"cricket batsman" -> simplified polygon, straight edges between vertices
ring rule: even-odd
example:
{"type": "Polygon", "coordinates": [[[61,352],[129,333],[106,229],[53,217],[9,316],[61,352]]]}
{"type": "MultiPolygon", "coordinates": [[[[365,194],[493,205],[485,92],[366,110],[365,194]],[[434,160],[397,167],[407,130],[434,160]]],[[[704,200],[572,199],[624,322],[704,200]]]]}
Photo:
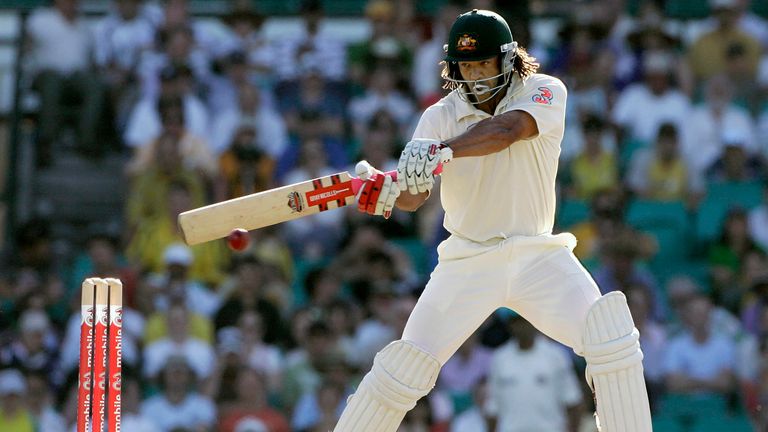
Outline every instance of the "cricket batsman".
{"type": "Polygon", "coordinates": [[[565,344],[587,360],[586,378],[595,395],[599,428],[605,432],[647,432],[652,430],[638,334],[623,294],[615,291],[602,297],[593,279],[572,252],[577,240],[571,233],[552,234],[556,202],[555,183],[564,125],[567,91],[560,79],[537,73],[538,63],[514,41],[508,25],[500,15],[487,10],[475,10],[459,15],[448,34],[442,76],[451,93],[424,111],[411,141],[406,144],[399,161],[396,180],[360,163],[358,173],[365,182],[358,196],[358,208],[366,213],[388,217],[393,208],[415,212],[428,197],[435,181],[435,169],[442,164],[440,197],[445,211],[444,225],[451,235],[438,246],[439,260],[400,338],[379,351],[372,367],[348,402],[334,431],[341,432],[395,432],[407,412],[434,387],[440,369],[466,339],[499,307],[511,308],[551,338],[565,344]]]}

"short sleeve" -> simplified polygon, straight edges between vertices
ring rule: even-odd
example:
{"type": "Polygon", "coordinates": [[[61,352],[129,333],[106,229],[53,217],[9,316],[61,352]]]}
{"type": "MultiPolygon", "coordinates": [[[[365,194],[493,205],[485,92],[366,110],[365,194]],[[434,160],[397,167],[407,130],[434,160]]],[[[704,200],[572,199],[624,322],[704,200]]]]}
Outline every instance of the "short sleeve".
{"type": "Polygon", "coordinates": [[[441,140],[440,133],[440,109],[437,105],[429,106],[422,115],[414,131],[412,139],[423,138],[441,140]]]}
{"type": "Polygon", "coordinates": [[[567,91],[563,83],[559,79],[552,77],[547,77],[550,79],[540,79],[526,84],[524,92],[519,98],[519,102],[509,109],[524,111],[530,114],[536,120],[539,136],[547,135],[557,132],[561,133],[564,129],[566,100],[567,98],[567,91]]]}

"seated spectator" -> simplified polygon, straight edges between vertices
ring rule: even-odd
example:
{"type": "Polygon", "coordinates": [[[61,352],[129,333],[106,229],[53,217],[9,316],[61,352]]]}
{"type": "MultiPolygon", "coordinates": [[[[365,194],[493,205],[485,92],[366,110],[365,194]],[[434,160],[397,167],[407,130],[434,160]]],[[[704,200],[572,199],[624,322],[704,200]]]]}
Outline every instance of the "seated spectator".
{"type": "Polygon", "coordinates": [[[323,114],[322,134],[329,136],[340,138],[344,135],[346,108],[345,91],[339,84],[328,80],[322,74],[325,63],[317,60],[311,61],[307,60],[301,65],[301,75],[295,80],[284,82],[278,87],[278,108],[284,118],[289,132],[293,135],[301,134],[301,114],[307,112],[318,112],[323,114]]]}
{"type": "Polygon", "coordinates": [[[731,136],[736,132],[744,143],[750,154],[754,155],[757,149],[754,121],[748,111],[742,107],[737,105],[734,99],[734,85],[732,79],[725,75],[716,75],[706,81],[704,85],[704,101],[693,108],[681,132],[680,150],[690,167],[701,174],[716,161],[721,158],[725,150],[724,136],[731,136]]]}
{"type": "Polygon", "coordinates": [[[632,84],[624,89],[619,95],[612,112],[612,120],[621,130],[619,142],[623,142],[627,139],[639,141],[646,144],[652,142],[657,135],[659,126],[663,123],[670,122],[676,125],[679,129],[687,122],[690,102],[687,97],[672,84],[670,77],[673,65],[672,60],[667,54],[653,53],[645,58],[643,63],[644,79],[641,83],[632,84]]]}
{"type": "Polygon", "coordinates": [[[302,395],[316,391],[322,385],[322,375],[320,369],[325,361],[331,356],[335,359],[338,354],[337,345],[328,326],[323,321],[315,321],[310,323],[306,329],[300,345],[288,355],[286,363],[281,398],[282,403],[288,412],[292,412],[302,395]]]}
{"type": "MultiPolygon", "coordinates": [[[[254,83],[250,76],[246,53],[238,51],[230,53],[217,61],[219,70],[210,78],[209,87],[205,94],[205,99],[206,105],[210,113],[214,116],[219,113],[237,110],[239,103],[239,89],[245,86],[253,86],[254,83]]],[[[215,131],[211,135],[211,141],[216,141],[215,131]]],[[[269,105],[266,100],[264,105],[269,105]]]]}
{"type": "MultiPolygon", "coordinates": [[[[145,52],[138,66],[138,71],[141,82],[141,99],[154,99],[164,92],[163,88],[166,84],[163,71],[183,68],[188,81],[186,90],[193,94],[200,94],[202,89],[208,84],[211,76],[209,55],[205,53],[196,39],[195,30],[187,23],[182,22],[176,23],[166,21],[157,32],[157,50],[145,52]]],[[[169,7],[174,3],[186,3],[186,0],[168,1],[169,7]]]]}
{"type": "Polygon", "coordinates": [[[264,337],[265,329],[268,325],[259,314],[253,311],[247,311],[240,316],[238,330],[241,348],[241,357],[251,368],[264,374],[270,390],[279,390],[282,378],[282,374],[284,366],[282,352],[275,346],[264,342],[264,337]]]}
{"type": "Polygon", "coordinates": [[[697,174],[681,155],[679,147],[679,134],[675,125],[671,123],[665,123],[661,125],[653,148],[641,149],[634,153],[627,176],[627,181],[631,189],[641,198],[660,201],[678,201],[685,202],[695,205],[703,194],[703,185],[697,174]]]}
{"type": "Polygon", "coordinates": [[[413,60],[411,49],[401,40],[401,36],[397,34],[395,29],[396,9],[395,3],[389,0],[369,0],[365,9],[365,16],[369,23],[372,32],[368,39],[349,46],[347,54],[349,66],[348,76],[353,86],[353,90],[357,90],[364,85],[374,70],[381,65],[391,69],[393,74],[393,83],[405,82],[409,78],[409,74],[413,60]]]}
{"type": "Polygon", "coordinates": [[[665,380],[668,391],[672,394],[693,395],[715,395],[723,398],[735,390],[734,370],[736,366],[735,353],[736,348],[732,340],[721,334],[713,332],[710,324],[712,305],[705,296],[696,295],[686,301],[682,310],[684,331],[670,340],[665,357],[665,380]]]}
{"type": "Polygon", "coordinates": [[[649,396],[652,411],[656,413],[659,397],[663,394],[664,362],[664,357],[667,346],[667,331],[662,325],[651,317],[651,313],[653,306],[652,299],[647,290],[641,287],[627,290],[627,301],[636,327],[640,333],[640,343],[643,353],[643,364],[645,381],[649,396]]]}
{"type": "MultiPolygon", "coordinates": [[[[195,207],[190,187],[183,182],[173,181],[168,188],[167,200],[163,208],[165,212],[147,219],[132,233],[126,249],[126,256],[144,271],[158,273],[163,271],[166,265],[163,254],[168,247],[176,243],[182,243],[183,239],[177,226],[177,218],[180,213],[195,207]]],[[[228,265],[230,254],[222,242],[209,242],[191,247],[193,257],[188,263],[190,276],[197,280],[215,285],[219,283],[224,278],[223,270],[228,265]]]]}
{"type": "Polygon", "coordinates": [[[82,281],[90,277],[99,277],[103,278],[114,277],[119,279],[122,283],[122,298],[124,307],[134,307],[134,298],[136,294],[138,276],[134,268],[129,265],[121,254],[120,234],[110,227],[102,227],[95,224],[90,230],[85,246],[85,251],[77,256],[72,264],[71,275],[68,284],[68,298],[76,297],[82,281]]]}
{"type": "Polygon", "coordinates": [[[749,211],[748,216],[748,228],[750,237],[764,250],[768,251],[768,182],[765,182],[763,186],[763,203],[749,211]]]}
{"type": "Polygon", "coordinates": [[[667,315],[666,307],[662,293],[659,288],[656,278],[649,270],[640,264],[642,258],[647,252],[648,246],[643,244],[645,239],[637,232],[624,230],[617,233],[615,237],[606,239],[601,243],[600,258],[600,264],[593,274],[594,279],[603,294],[613,291],[620,291],[625,292],[632,288],[640,287],[648,291],[653,301],[652,316],[658,320],[663,320],[667,315]]]}
{"type": "Polygon", "coordinates": [[[738,131],[726,130],[723,135],[722,140],[724,149],[721,157],[712,163],[705,172],[706,180],[710,182],[742,182],[757,181],[761,179],[764,168],[761,160],[755,156],[751,154],[747,146],[746,139],[742,133],[738,131]]]}
{"type": "Polygon", "coordinates": [[[162,134],[163,126],[163,119],[160,112],[161,100],[173,101],[177,105],[180,98],[182,106],[182,113],[173,120],[181,120],[184,130],[199,139],[203,139],[209,136],[209,114],[205,106],[192,89],[194,83],[191,70],[186,64],[164,67],[160,72],[160,90],[154,94],[143,96],[131,111],[123,136],[124,143],[131,148],[139,148],[150,143],[162,134]]]}
{"type": "Polygon", "coordinates": [[[237,374],[236,385],[237,399],[223,406],[220,415],[217,430],[221,432],[236,432],[245,429],[245,425],[259,421],[263,427],[263,432],[287,432],[291,431],[288,421],[282,413],[269,406],[268,399],[268,388],[266,384],[266,377],[256,369],[249,367],[241,367],[237,374]]]}
{"type": "Polygon", "coordinates": [[[404,418],[397,432],[447,432],[449,427],[447,422],[437,418],[430,402],[431,397],[424,397],[417,402],[415,407],[406,413],[404,418]]]}
{"type": "Polygon", "coordinates": [[[157,137],[153,137],[136,150],[133,158],[128,167],[129,174],[136,174],[149,169],[157,162],[153,159],[157,156],[158,151],[156,147],[168,144],[161,142],[165,140],[172,140],[176,141],[177,153],[181,158],[180,165],[187,169],[210,181],[218,171],[218,165],[208,143],[203,138],[192,133],[185,126],[185,112],[183,99],[175,96],[166,96],[159,99],[157,104],[162,129],[157,137]]]}
{"type": "Polygon", "coordinates": [[[142,295],[147,296],[155,311],[167,311],[175,300],[184,301],[190,310],[210,318],[212,318],[221,305],[221,298],[197,278],[192,271],[196,257],[191,249],[185,245],[178,243],[174,243],[165,248],[162,255],[162,259],[164,267],[161,271],[153,273],[147,277],[142,295]]]}
{"type": "Polygon", "coordinates": [[[139,86],[138,66],[143,54],[152,48],[155,40],[155,25],[147,15],[142,12],[142,0],[112,0],[113,5],[108,13],[95,24],[94,35],[95,46],[94,53],[94,59],[108,87],[118,130],[123,131],[131,107],[138,97],[140,91],[139,86]]]}
{"type": "Polygon", "coordinates": [[[747,228],[747,216],[744,210],[736,208],[729,211],[723,223],[719,239],[710,246],[708,254],[708,262],[710,266],[710,275],[715,301],[733,313],[737,314],[742,304],[747,287],[740,285],[738,278],[748,253],[754,251],[762,252],[749,235],[747,228]]]}
{"type": "Polygon", "coordinates": [[[265,17],[261,15],[251,7],[237,5],[222,19],[230,32],[230,37],[225,44],[224,51],[228,54],[239,52],[245,53],[250,77],[254,75],[259,83],[270,86],[275,79],[275,63],[276,53],[274,44],[266,37],[263,25],[265,17]]]}
{"type": "Polygon", "coordinates": [[[365,306],[366,318],[360,323],[356,329],[353,341],[355,347],[354,356],[351,360],[354,365],[363,370],[371,365],[377,352],[396,339],[398,335],[394,315],[394,308],[396,300],[395,293],[390,285],[385,280],[367,286],[352,288],[366,291],[358,294],[359,301],[365,306]]]}
{"type": "MultiPolygon", "coordinates": [[[[37,308],[25,309],[19,319],[17,336],[12,339],[10,343],[0,348],[0,369],[13,368],[26,373],[33,372],[44,374],[49,383],[55,386],[62,385],[62,378],[55,367],[58,359],[59,339],[45,312],[37,308]]],[[[25,394],[26,392],[26,379],[25,384],[25,394]]]]}
{"type": "Polygon", "coordinates": [[[346,399],[355,391],[350,378],[350,369],[342,355],[334,354],[323,359],[318,368],[322,375],[323,381],[315,391],[304,394],[298,401],[294,410],[291,422],[293,431],[324,432],[333,428],[338,420],[346,404],[346,399]]]}
{"type": "MultiPolygon", "coordinates": [[[[385,172],[387,171],[396,170],[400,151],[401,140],[396,121],[388,112],[383,110],[375,114],[364,132],[360,145],[358,157],[353,158],[357,161],[362,160],[368,161],[373,166],[385,172]]],[[[349,168],[354,171],[354,166],[349,168]]],[[[392,214],[396,217],[397,213],[392,214]]]]}
{"type": "Polygon", "coordinates": [[[137,379],[123,370],[121,381],[121,410],[122,430],[134,432],[156,432],[158,428],[147,415],[140,412],[142,397],[141,385],[137,379]]]}
{"type": "Polygon", "coordinates": [[[251,84],[245,84],[237,88],[238,102],[236,106],[224,111],[216,111],[220,113],[215,117],[212,129],[213,144],[213,152],[220,155],[230,149],[233,145],[238,131],[245,125],[250,125],[254,134],[252,141],[248,143],[253,150],[262,153],[275,161],[284,152],[288,144],[288,137],[285,124],[281,116],[266,104],[259,90],[251,84]]]}
{"type": "Polygon", "coordinates": [[[166,326],[168,330],[167,336],[150,343],[144,348],[143,367],[143,376],[150,378],[155,378],[165,366],[171,357],[183,357],[196,376],[199,381],[207,380],[214,371],[216,364],[216,355],[211,345],[192,336],[190,329],[190,312],[181,300],[177,299],[168,309],[165,313],[166,326]]]}
{"type": "Polygon", "coordinates": [[[563,226],[559,228],[569,230],[580,240],[574,250],[574,254],[583,262],[589,266],[596,263],[603,240],[610,239],[618,233],[625,230],[630,229],[623,220],[626,209],[626,198],[624,193],[620,188],[611,187],[595,192],[589,204],[590,215],[588,220],[572,226],[563,226]]]}
{"type": "Polygon", "coordinates": [[[54,0],[52,7],[36,9],[29,17],[26,28],[31,50],[33,84],[40,94],[39,136],[38,145],[38,163],[44,165],[52,163],[52,147],[60,133],[65,106],[78,100],[77,123],[77,143],[79,148],[91,155],[98,154],[104,150],[99,147],[98,133],[105,100],[104,87],[100,78],[93,69],[91,62],[93,43],[91,32],[86,22],[79,15],[79,0],[54,0]]]}
{"type": "Polygon", "coordinates": [[[132,234],[144,224],[162,217],[168,204],[170,191],[174,183],[182,185],[189,190],[191,200],[190,208],[203,206],[206,202],[206,185],[204,180],[199,174],[183,164],[183,159],[180,153],[180,142],[177,136],[167,133],[160,136],[153,146],[154,154],[148,162],[148,166],[130,176],[126,208],[126,228],[127,238],[131,238],[132,234]]]}
{"type": "Polygon", "coordinates": [[[56,401],[50,384],[45,374],[40,372],[26,373],[27,391],[26,405],[33,418],[34,423],[38,426],[38,430],[48,432],[63,432],[67,429],[63,418],[56,408],[56,401]]]}
{"type": "Polygon", "coordinates": [[[285,339],[287,331],[279,309],[271,298],[270,292],[273,288],[268,272],[263,262],[252,255],[242,255],[235,260],[232,272],[232,279],[223,284],[221,290],[222,295],[230,294],[216,313],[214,321],[217,332],[229,327],[236,328],[244,315],[249,312],[254,312],[262,323],[263,341],[269,344],[274,344],[285,339]]]}
{"type": "Polygon", "coordinates": [[[25,399],[27,392],[27,386],[26,381],[22,373],[15,369],[5,369],[0,372],[0,429],[4,431],[23,432],[35,432],[35,424],[32,412],[25,405],[25,399]]]}
{"type": "Polygon", "coordinates": [[[146,399],[142,403],[140,413],[157,426],[159,432],[170,432],[181,429],[198,430],[209,430],[214,426],[216,419],[216,407],[212,400],[199,392],[196,378],[191,368],[184,357],[170,357],[160,373],[158,380],[159,393],[146,399]]]}
{"type": "Polygon", "coordinates": [[[466,431],[481,432],[495,432],[489,429],[489,422],[484,410],[487,403],[488,395],[488,388],[487,377],[484,377],[477,385],[472,388],[472,405],[467,409],[453,416],[450,426],[450,432],[462,432],[466,431]]]}
{"type": "Polygon", "coordinates": [[[738,0],[710,0],[709,4],[717,21],[717,27],[713,30],[702,35],[691,44],[687,57],[696,80],[707,79],[724,71],[728,62],[728,50],[735,46],[739,46],[745,52],[747,62],[751,71],[753,81],[761,51],[760,42],[739,28],[739,19],[738,0]]]}
{"type": "Polygon", "coordinates": [[[279,80],[283,81],[297,79],[300,75],[301,69],[300,65],[307,61],[319,62],[323,64],[321,71],[325,78],[334,81],[341,81],[345,79],[346,67],[346,60],[344,42],[329,32],[327,27],[322,25],[324,19],[323,2],[316,0],[302,0],[300,8],[301,19],[303,26],[302,31],[294,32],[289,36],[283,39],[276,47],[276,57],[282,60],[274,65],[279,80]]]}
{"type": "Polygon", "coordinates": [[[495,351],[491,360],[488,382],[488,395],[484,409],[490,419],[488,430],[514,430],[561,431],[574,430],[579,423],[583,396],[570,360],[562,348],[544,337],[529,323],[518,315],[514,315],[508,323],[513,339],[495,351]]]}
{"type": "Polygon", "coordinates": [[[378,111],[385,110],[397,121],[400,132],[404,131],[409,126],[415,111],[413,103],[397,89],[395,69],[391,67],[379,66],[372,70],[366,84],[364,93],[351,99],[348,106],[348,114],[352,122],[355,136],[362,137],[365,126],[378,111]]]}
{"type": "MultiPolygon", "coordinates": [[[[699,296],[705,295],[707,291],[703,286],[689,276],[685,275],[677,275],[672,277],[667,281],[666,290],[671,311],[670,317],[667,321],[668,335],[676,335],[682,332],[684,324],[683,319],[685,312],[685,307],[690,299],[699,296]]],[[[710,323],[712,332],[716,333],[720,333],[731,339],[736,339],[741,331],[741,325],[736,317],[719,305],[713,303],[710,314],[710,323]]]]}
{"type": "Polygon", "coordinates": [[[568,167],[569,183],[566,194],[573,199],[590,200],[598,190],[608,188],[617,184],[618,178],[618,166],[615,154],[604,150],[602,141],[604,126],[602,119],[594,115],[587,117],[583,124],[584,136],[584,149],[571,160],[568,167]]]}
{"type": "Polygon", "coordinates": [[[490,349],[480,344],[478,333],[473,333],[459,348],[455,354],[445,363],[438,378],[438,387],[449,394],[453,399],[456,412],[466,408],[465,404],[471,400],[473,390],[484,381],[489,372],[492,353],[490,349]]]}
{"type": "MultiPolygon", "coordinates": [[[[291,136],[289,145],[283,152],[278,161],[275,176],[278,182],[282,184],[291,183],[285,178],[290,171],[301,169],[303,153],[306,142],[312,142],[313,149],[315,142],[320,141],[319,150],[323,152],[323,162],[338,171],[348,168],[349,162],[348,152],[343,141],[337,137],[328,134],[325,122],[326,116],[323,112],[311,110],[299,112],[299,124],[297,128],[297,134],[291,136]]],[[[307,177],[300,180],[306,180],[312,177],[307,177]]]]}
{"type": "Polygon", "coordinates": [[[341,297],[343,287],[339,276],[330,271],[328,267],[319,267],[308,271],[304,279],[304,289],[307,295],[309,306],[321,310],[325,310],[335,301],[341,297]]]}

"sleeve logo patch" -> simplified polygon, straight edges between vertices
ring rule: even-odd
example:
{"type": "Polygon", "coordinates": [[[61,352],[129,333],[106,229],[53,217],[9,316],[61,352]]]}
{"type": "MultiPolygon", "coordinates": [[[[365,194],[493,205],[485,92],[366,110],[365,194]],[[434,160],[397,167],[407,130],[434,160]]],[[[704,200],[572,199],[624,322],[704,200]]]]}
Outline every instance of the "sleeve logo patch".
{"type": "Polygon", "coordinates": [[[461,52],[471,52],[477,50],[477,39],[472,35],[465,33],[460,36],[457,42],[456,49],[461,52]]]}
{"type": "Polygon", "coordinates": [[[532,96],[532,101],[536,103],[547,105],[551,105],[553,97],[552,91],[547,87],[538,87],[539,93],[532,96]]]}

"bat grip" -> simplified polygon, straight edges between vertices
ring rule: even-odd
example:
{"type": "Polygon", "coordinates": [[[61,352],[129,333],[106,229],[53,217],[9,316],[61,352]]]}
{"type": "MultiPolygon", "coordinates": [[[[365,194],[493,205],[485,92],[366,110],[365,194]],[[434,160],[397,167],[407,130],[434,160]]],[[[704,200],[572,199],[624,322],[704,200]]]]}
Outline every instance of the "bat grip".
{"type": "MultiPolygon", "coordinates": [[[[352,190],[356,196],[362,186],[365,181],[359,178],[352,178],[351,182],[352,190]]],[[[393,181],[397,181],[397,173],[396,169],[391,171],[382,173],[387,176],[392,177],[393,181]]],[[[439,163],[436,168],[434,172],[435,176],[441,174],[443,167],[441,163],[439,163]]]]}

